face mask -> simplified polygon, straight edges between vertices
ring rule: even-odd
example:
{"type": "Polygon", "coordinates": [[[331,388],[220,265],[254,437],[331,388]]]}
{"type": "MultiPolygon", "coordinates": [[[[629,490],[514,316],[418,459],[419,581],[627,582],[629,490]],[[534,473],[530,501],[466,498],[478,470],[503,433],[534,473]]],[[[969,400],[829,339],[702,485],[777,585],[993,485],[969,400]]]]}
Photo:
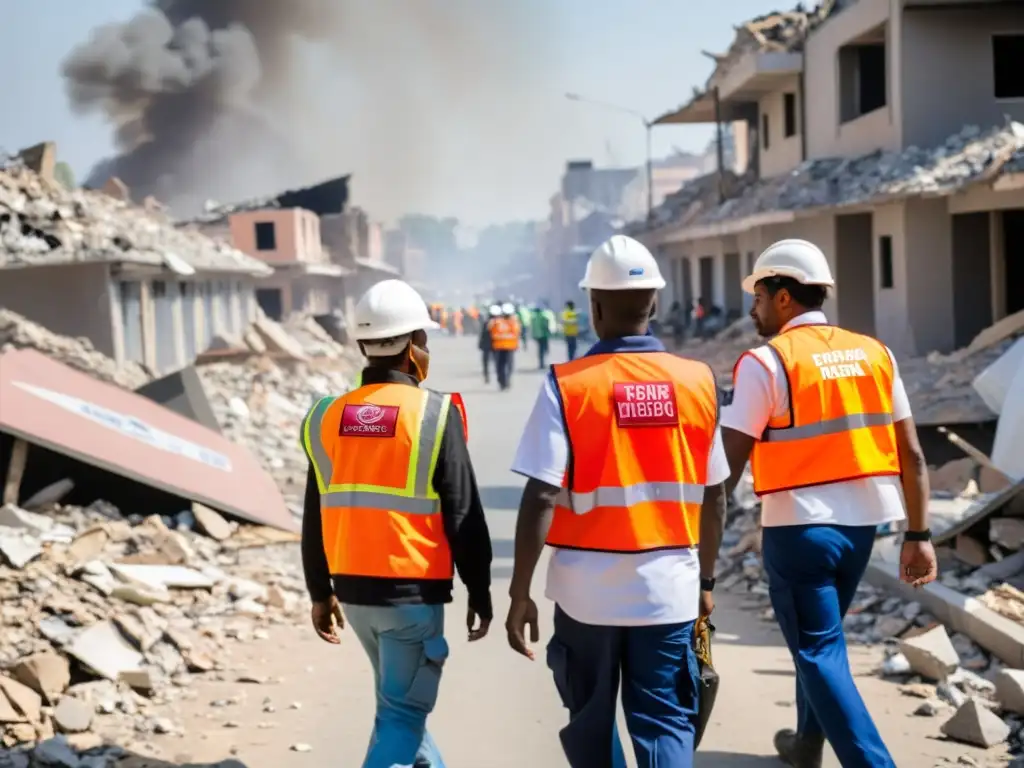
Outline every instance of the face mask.
{"type": "Polygon", "coordinates": [[[410,344],[409,349],[409,357],[412,367],[414,375],[421,384],[428,377],[430,358],[428,353],[414,345],[410,344]],[[417,355],[413,351],[418,350],[423,359],[422,365],[417,359],[417,355]]]}

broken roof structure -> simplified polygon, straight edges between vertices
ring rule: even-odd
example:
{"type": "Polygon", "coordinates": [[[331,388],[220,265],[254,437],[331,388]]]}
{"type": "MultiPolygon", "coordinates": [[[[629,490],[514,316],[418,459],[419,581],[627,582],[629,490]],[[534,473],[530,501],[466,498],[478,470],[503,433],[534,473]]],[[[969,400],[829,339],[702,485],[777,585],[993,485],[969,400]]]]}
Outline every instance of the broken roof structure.
{"type": "Polygon", "coordinates": [[[734,40],[725,54],[703,52],[716,63],[703,89],[695,88],[692,98],[682,106],[655,119],[653,124],[706,123],[715,121],[717,107],[719,120],[726,122],[746,117],[727,105],[714,103],[716,90],[723,96],[736,94],[739,87],[757,89],[763,80],[789,72],[798,72],[802,66],[802,53],[804,41],[812,30],[856,0],[826,0],[810,11],[803,10],[802,4],[790,11],[768,13],[745,22],[736,27],[734,40]]]}
{"type": "Polygon", "coordinates": [[[231,204],[221,204],[211,201],[207,204],[205,213],[191,220],[200,223],[212,223],[225,218],[233,213],[275,208],[301,208],[312,212],[319,216],[342,213],[349,201],[349,174],[325,180],[316,184],[231,204]]]}
{"type": "Polygon", "coordinates": [[[649,232],[657,239],[659,228],[671,228],[673,241],[731,234],[759,224],[784,223],[802,214],[810,215],[825,209],[850,208],[918,196],[938,197],[951,195],[974,183],[995,182],[1001,176],[1024,174],[1024,124],[1010,122],[1004,126],[984,131],[977,126],[968,126],[937,148],[909,147],[901,151],[877,151],[856,158],[827,158],[805,161],[790,172],[766,179],[738,178],[727,172],[725,201],[717,202],[715,184],[720,175],[712,173],[694,180],[669,197],[656,211],[651,225],[636,222],[628,228],[633,232],[649,232]]]}
{"type": "Polygon", "coordinates": [[[9,351],[0,356],[0,430],[26,442],[182,498],[203,503],[242,519],[285,529],[294,529],[294,522],[274,481],[245,447],[138,394],[132,393],[74,370],[32,349],[9,351]]]}
{"type": "Polygon", "coordinates": [[[81,189],[71,190],[38,174],[29,168],[14,164],[0,171],[0,269],[80,263],[129,263],[167,268],[174,272],[190,274],[194,271],[243,274],[261,276],[271,274],[270,268],[227,244],[210,238],[194,230],[177,228],[167,216],[158,211],[136,206],[100,191],[81,189]]]}

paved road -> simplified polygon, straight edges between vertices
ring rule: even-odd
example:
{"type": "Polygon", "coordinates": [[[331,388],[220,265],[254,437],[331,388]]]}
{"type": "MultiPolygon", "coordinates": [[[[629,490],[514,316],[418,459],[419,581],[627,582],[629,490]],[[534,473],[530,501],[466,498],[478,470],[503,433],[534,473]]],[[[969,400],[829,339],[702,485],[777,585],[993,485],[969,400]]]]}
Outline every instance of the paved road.
{"type": "MultiPolygon", "coordinates": [[[[463,392],[469,415],[472,451],[494,541],[495,624],[492,636],[470,646],[463,638],[464,594],[461,588],[447,620],[452,651],[431,729],[451,768],[554,768],[565,765],[556,736],[566,717],[542,660],[531,663],[508,650],[502,626],[507,607],[515,513],[523,481],[507,470],[522,426],[542,379],[538,371],[529,370],[530,354],[521,355],[513,389],[504,394],[482,384],[473,339],[440,339],[432,342],[432,387],[463,392]]],[[[161,739],[166,754],[211,761],[227,757],[229,748],[250,768],[298,768],[302,766],[359,766],[372,720],[373,702],[369,668],[356,642],[348,637],[339,650],[318,641],[306,626],[275,629],[270,639],[236,651],[233,662],[284,678],[280,684],[248,688],[246,701],[226,709],[210,709],[210,700],[239,693],[238,684],[201,683],[180,714],[189,735],[184,741],[161,739]],[[307,755],[287,751],[297,741],[313,746],[307,755]],[[225,718],[243,724],[238,730],[224,730],[225,718]],[[277,711],[264,712],[264,697],[269,697],[277,711]],[[301,710],[287,708],[292,701],[302,702],[301,710]]],[[[712,724],[698,756],[698,765],[744,767],[779,765],[770,746],[773,732],[794,722],[792,665],[773,624],[760,621],[744,595],[719,597],[715,659],[724,679],[712,724]]],[[[937,740],[939,720],[909,716],[921,701],[901,696],[895,685],[879,680],[870,672],[881,656],[877,649],[858,649],[852,654],[862,690],[900,766],[928,767],[969,753],[981,759],[983,753],[937,740]]],[[[550,632],[550,604],[543,603],[543,563],[535,587],[535,597],[542,606],[542,643],[550,632]]]]}

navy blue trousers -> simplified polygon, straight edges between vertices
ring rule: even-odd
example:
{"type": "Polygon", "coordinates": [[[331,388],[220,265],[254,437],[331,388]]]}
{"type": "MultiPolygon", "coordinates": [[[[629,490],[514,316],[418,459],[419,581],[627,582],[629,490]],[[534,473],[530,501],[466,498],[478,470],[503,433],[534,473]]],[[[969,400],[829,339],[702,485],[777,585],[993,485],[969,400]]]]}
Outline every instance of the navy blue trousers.
{"type": "Polygon", "coordinates": [[[842,623],[870,558],[876,526],[801,525],[763,528],[763,556],[773,608],[796,667],[797,732],[803,736],[826,736],[843,768],[896,768],[858,691],[850,669],[842,623]]]}
{"type": "Polygon", "coordinates": [[[588,625],[577,621],[556,606],[554,621],[554,635],[547,648],[547,662],[552,671],[558,692],[571,717],[559,736],[570,768],[618,768],[625,765],[616,729],[616,706],[621,678],[623,710],[639,768],[688,768],[693,765],[695,727],[698,711],[699,664],[693,647],[694,621],[677,624],[632,627],[588,625]]]}

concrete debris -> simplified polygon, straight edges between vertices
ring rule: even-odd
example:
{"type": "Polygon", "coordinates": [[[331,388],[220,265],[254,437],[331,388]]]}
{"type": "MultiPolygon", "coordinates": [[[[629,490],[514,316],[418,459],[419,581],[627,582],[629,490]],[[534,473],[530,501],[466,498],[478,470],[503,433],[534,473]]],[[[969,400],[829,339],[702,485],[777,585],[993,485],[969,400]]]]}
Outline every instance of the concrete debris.
{"type": "MultiPolygon", "coordinates": [[[[167,732],[178,733],[162,709],[187,696],[191,674],[225,674],[233,645],[266,636],[267,625],[295,622],[294,611],[302,605],[303,581],[295,536],[257,526],[229,524],[230,534],[220,541],[202,532],[219,524],[187,510],[169,518],[123,514],[106,502],[90,508],[52,504],[47,515],[33,515],[13,506],[3,510],[3,520],[34,526],[35,535],[51,534],[39,557],[19,569],[0,564],[0,637],[0,664],[8,673],[0,676],[0,749],[40,741],[33,759],[40,765],[78,765],[69,757],[105,741],[122,742],[126,731],[149,734],[162,730],[157,721],[164,717],[167,732]],[[52,739],[55,729],[68,737],[52,739]],[[53,531],[67,531],[67,536],[52,536],[53,531]],[[142,598],[159,594],[157,602],[142,598]]],[[[237,680],[252,672],[241,672],[228,679],[237,680]]]]}
{"type": "Polygon", "coordinates": [[[200,366],[198,370],[212,408],[225,435],[237,443],[247,446],[278,483],[286,500],[295,510],[300,509],[308,463],[299,441],[298,426],[310,407],[322,396],[342,394],[350,390],[353,378],[359,368],[359,361],[350,353],[340,370],[334,365],[323,368],[301,362],[285,368],[263,358],[252,359],[240,364],[212,363],[200,366]]]}
{"type": "Polygon", "coordinates": [[[981,747],[988,748],[1006,741],[1010,734],[1010,728],[1004,721],[974,699],[968,699],[951,718],[941,726],[941,732],[948,737],[957,741],[981,747]]]}
{"type": "Polygon", "coordinates": [[[956,670],[960,663],[959,657],[944,627],[940,625],[913,637],[903,639],[900,643],[900,651],[908,660],[913,671],[927,679],[940,681],[956,670]]]}
{"type": "Polygon", "coordinates": [[[27,348],[34,349],[68,366],[84,372],[104,381],[130,389],[136,388],[148,382],[151,377],[141,365],[129,362],[121,366],[94,348],[91,342],[83,337],[73,339],[58,335],[14,312],[0,307],[0,354],[11,348],[18,349],[27,348]]]}
{"type": "Polygon", "coordinates": [[[0,173],[0,268],[80,262],[130,262],[180,271],[180,261],[195,270],[266,275],[272,271],[266,265],[221,241],[209,238],[192,227],[177,227],[166,215],[117,199],[101,191],[82,189],[69,190],[59,184],[50,182],[26,168],[8,168],[0,173]]]}
{"type": "Polygon", "coordinates": [[[1024,715],[1024,670],[1012,669],[1003,669],[996,676],[994,680],[997,701],[1003,710],[1017,714],[1024,715]]]}

